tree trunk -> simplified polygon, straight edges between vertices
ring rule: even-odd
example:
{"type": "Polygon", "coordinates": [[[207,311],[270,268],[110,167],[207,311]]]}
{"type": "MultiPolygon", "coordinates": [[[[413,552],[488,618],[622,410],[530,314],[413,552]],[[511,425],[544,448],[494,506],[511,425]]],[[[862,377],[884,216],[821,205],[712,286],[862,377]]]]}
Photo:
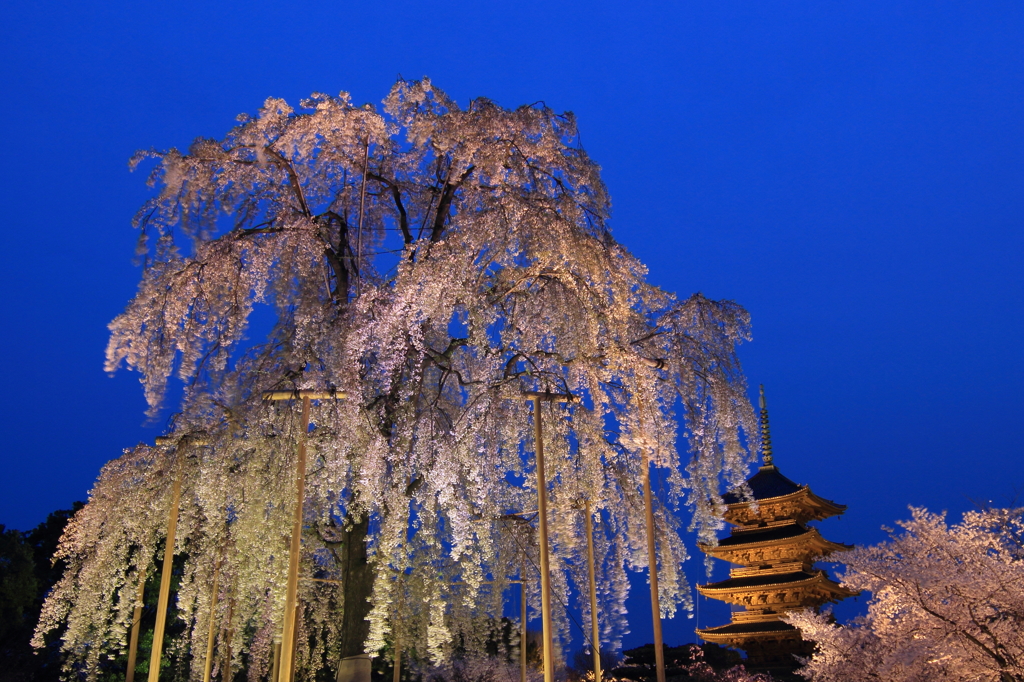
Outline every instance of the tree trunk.
{"type": "Polygon", "coordinates": [[[365,643],[369,633],[369,623],[366,619],[371,609],[370,599],[373,585],[373,573],[367,559],[366,538],[370,519],[366,516],[356,520],[350,518],[351,526],[344,531],[343,542],[341,550],[343,591],[343,618],[341,638],[341,658],[363,655],[365,643]]]}

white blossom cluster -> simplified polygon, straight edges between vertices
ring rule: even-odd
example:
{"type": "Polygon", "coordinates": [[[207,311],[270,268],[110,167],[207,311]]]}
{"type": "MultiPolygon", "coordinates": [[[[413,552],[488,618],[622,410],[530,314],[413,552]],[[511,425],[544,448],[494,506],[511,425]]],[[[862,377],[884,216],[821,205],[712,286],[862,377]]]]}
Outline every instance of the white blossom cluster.
{"type": "Polygon", "coordinates": [[[336,655],[344,609],[368,609],[370,654],[398,638],[425,660],[444,662],[456,648],[483,647],[519,575],[525,575],[531,610],[539,609],[535,532],[528,522],[537,503],[532,412],[525,391],[572,394],[574,402],[545,401],[542,410],[551,513],[551,547],[558,636],[567,635],[567,595],[587,593],[581,499],[589,499],[596,523],[603,647],[614,646],[626,627],[627,572],[648,569],[641,477],[646,459],[667,470],[668,499],[655,503],[662,615],[691,605],[682,565],[688,554],[678,532],[686,521],[710,542],[719,526],[720,486],[742,484],[750,458],[744,443],[756,426],[734,349],[749,336],[749,317],[739,306],[695,295],[683,301],[645,282],[645,268],[607,231],[608,199],[596,165],[579,146],[574,118],[536,105],[507,110],[480,98],[463,109],[425,80],[397,83],[381,109],[353,106],[347,96],[314,95],[297,111],[275,98],[220,140],[198,139],[187,152],[149,152],[157,194],[137,215],[145,267],[138,293],[112,325],[106,367],[138,370],[154,414],[175,372],[187,385],[170,437],[175,446],[138,447],[106,466],[88,504],[72,523],[60,551],[71,567],[46,604],[38,635],[63,625],[71,664],[94,674],[102,656],[124,649],[139,578],[153,573],[174,477],[182,477],[182,514],[175,549],[187,558],[178,599],[195,670],[201,675],[209,619],[215,618],[217,666],[247,664],[252,680],[266,673],[283,618],[296,448],[303,431],[300,401],[268,403],[259,399],[265,390],[337,390],[339,399],[314,402],[305,495],[298,672],[308,678],[336,655]],[[370,519],[366,540],[373,577],[367,605],[346,603],[338,560],[342,537],[360,520],[370,519]],[[272,309],[275,323],[266,339],[247,338],[258,305],[272,309]],[[216,613],[210,613],[214,572],[219,578],[216,613]],[[680,430],[688,437],[684,456],[676,448],[680,430]]]}
{"type": "Polygon", "coordinates": [[[855,679],[906,682],[953,680],[968,682],[1011,682],[1024,680],[1024,509],[992,509],[967,513],[960,524],[948,525],[943,515],[912,507],[912,519],[899,524],[903,532],[890,531],[891,540],[878,546],[859,548],[842,558],[848,569],[842,583],[847,587],[872,593],[867,615],[848,626],[839,626],[826,614],[799,612],[785,619],[800,628],[804,638],[816,642],[816,652],[800,673],[814,682],[838,682],[855,679]]]}

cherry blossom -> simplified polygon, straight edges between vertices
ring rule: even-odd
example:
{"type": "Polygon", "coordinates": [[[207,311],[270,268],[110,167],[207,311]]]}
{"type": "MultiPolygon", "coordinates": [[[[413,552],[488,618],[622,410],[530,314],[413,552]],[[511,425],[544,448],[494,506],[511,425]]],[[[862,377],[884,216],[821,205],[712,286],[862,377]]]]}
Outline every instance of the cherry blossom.
{"type": "Polygon", "coordinates": [[[719,527],[720,489],[742,484],[751,456],[744,445],[756,426],[735,348],[750,336],[748,314],[736,304],[695,295],[681,299],[647,282],[645,267],[610,235],[608,195],[597,166],[580,147],[575,118],[535,104],[510,110],[480,98],[462,108],[427,80],[396,83],[381,109],[353,105],[348,95],[314,94],[296,109],[274,98],[219,140],[197,138],[188,151],[144,152],[133,163],[150,165],[154,195],[137,214],[143,270],[138,292],[111,325],[106,368],[138,371],[153,416],[162,408],[169,381],[176,375],[186,387],[165,446],[135,448],[107,466],[61,546],[71,568],[47,602],[39,633],[65,622],[71,663],[94,673],[102,656],[124,649],[139,577],[150,573],[166,520],[170,481],[180,476],[182,520],[175,545],[186,558],[178,599],[191,651],[204,651],[209,618],[215,618],[218,655],[246,662],[253,679],[266,673],[283,616],[296,441],[303,435],[299,402],[262,402],[265,390],[333,390],[344,398],[313,403],[305,500],[298,675],[307,677],[342,656],[372,653],[398,636],[436,663],[448,659],[455,646],[481,642],[525,570],[531,610],[538,609],[536,542],[529,522],[536,503],[532,412],[525,391],[572,395],[573,401],[543,403],[558,635],[568,635],[567,596],[585,583],[582,498],[591,500],[600,552],[602,646],[614,646],[623,632],[628,571],[647,570],[641,482],[644,457],[667,471],[668,496],[655,505],[663,616],[691,606],[682,564],[688,553],[677,532],[688,524],[710,541],[719,527]],[[210,614],[213,573],[219,574],[217,612],[210,614]]]}
{"type": "Polygon", "coordinates": [[[903,531],[890,530],[891,540],[876,546],[860,548],[842,557],[848,569],[842,581],[845,587],[872,592],[867,615],[844,627],[834,623],[829,615],[806,612],[790,616],[787,620],[800,628],[804,637],[817,643],[816,652],[801,673],[815,682],[829,682],[854,679],[904,681],[947,680],[1012,682],[1024,679],[1024,509],[990,509],[966,513],[960,524],[948,525],[945,516],[912,507],[912,519],[898,524],[903,531]]]}

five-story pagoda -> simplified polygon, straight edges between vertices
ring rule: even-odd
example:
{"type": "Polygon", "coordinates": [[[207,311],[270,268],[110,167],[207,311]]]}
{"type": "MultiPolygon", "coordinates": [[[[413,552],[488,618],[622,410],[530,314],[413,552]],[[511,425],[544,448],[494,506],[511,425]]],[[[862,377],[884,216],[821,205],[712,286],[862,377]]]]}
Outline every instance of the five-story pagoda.
{"type": "Polygon", "coordinates": [[[809,655],[811,646],[802,640],[797,629],[780,620],[787,611],[810,607],[817,608],[828,602],[835,602],[854,594],[830,579],[826,572],[814,567],[814,560],[852,547],[827,540],[808,523],[844,513],[846,507],[817,496],[805,485],[799,485],[782,475],[773,460],[766,402],[762,385],[760,395],[761,438],[764,465],[747,481],[750,497],[733,490],[722,497],[726,505],[725,520],[733,526],[730,536],[721,540],[717,546],[700,545],[705,553],[739,566],[731,570],[729,579],[697,587],[702,595],[733,604],[732,622],[726,625],[696,630],[701,639],[747,651],[747,667],[783,672],[797,666],[793,655],[809,655]]]}

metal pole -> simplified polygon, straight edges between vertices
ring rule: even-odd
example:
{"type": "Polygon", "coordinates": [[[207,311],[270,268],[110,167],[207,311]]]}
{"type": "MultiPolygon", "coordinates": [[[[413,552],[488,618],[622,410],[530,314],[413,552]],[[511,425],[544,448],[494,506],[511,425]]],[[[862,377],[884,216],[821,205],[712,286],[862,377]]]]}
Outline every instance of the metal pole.
{"type": "Polygon", "coordinates": [[[665,682],[665,670],[657,572],[656,542],[648,458],[645,449],[642,458],[644,497],[646,512],[646,525],[652,611],[657,682],[665,682]]]}
{"type": "Polygon", "coordinates": [[[521,666],[520,677],[520,682],[526,682],[527,674],[527,607],[526,576],[525,563],[522,564],[521,571],[520,589],[521,623],[520,654],[520,662],[521,666]]]}
{"type": "Polygon", "coordinates": [[[136,605],[133,614],[133,622],[131,630],[127,669],[126,678],[126,682],[134,682],[139,633],[141,626],[141,618],[144,605],[145,575],[140,575],[140,580],[138,588],[136,605]]]}
{"type": "Polygon", "coordinates": [[[179,471],[173,484],[171,509],[165,541],[165,550],[162,568],[156,620],[148,678],[148,682],[158,682],[162,652],[162,648],[165,629],[175,543],[176,528],[178,519],[182,473],[179,471]]]}
{"type": "Polygon", "coordinates": [[[594,552],[593,539],[593,529],[589,499],[584,499],[585,526],[587,541],[591,622],[591,641],[595,678],[595,682],[601,682],[600,639],[599,635],[594,552]]]}
{"type": "Polygon", "coordinates": [[[541,399],[538,395],[532,398],[533,403],[539,520],[541,589],[544,678],[546,682],[554,682],[553,669],[554,665],[553,656],[550,574],[548,540],[547,511],[547,498],[542,428],[541,399]]]}
{"type": "Polygon", "coordinates": [[[220,564],[219,560],[215,567],[213,579],[210,610],[209,613],[208,637],[204,667],[204,674],[203,678],[204,682],[210,682],[212,670],[215,634],[216,611],[218,596],[218,583],[220,564]]]}
{"type": "Polygon", "coordinates": [[[289,570],[284,617],[285,624],[282,647],[282,658],[279,670],[279,682],[290,682],[295,648],[295,619],[297,608],[297,589],[303,515],[304,491],[306,460],[306,445],[310,408],[310,397],[302,397],[303,403],[301,423],[302,427],[298,445],[296,479],[296,497],[289,557],[289,570]]]}

